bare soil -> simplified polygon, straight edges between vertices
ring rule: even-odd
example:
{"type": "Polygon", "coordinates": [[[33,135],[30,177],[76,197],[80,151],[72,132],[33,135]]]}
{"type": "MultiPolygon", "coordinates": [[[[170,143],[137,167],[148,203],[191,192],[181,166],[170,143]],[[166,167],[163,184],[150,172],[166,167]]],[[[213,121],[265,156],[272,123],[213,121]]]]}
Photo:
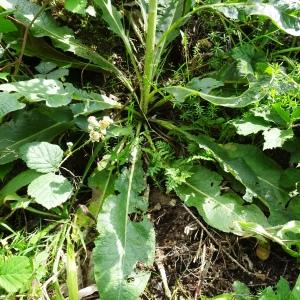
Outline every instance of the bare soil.
{"type": "Polygon", "coordinates": [[[198,216],[197,212],[189,209],[174,198],[165,195],[154,189],[150,195],[151,215],[156,231],[156,257],[155,268],[153,272],[146,291],[141,299],[168,299],[168,289],[173,299],[180,299],[180,295],[185,299],[199,299],[200,295],[212,296],[231,291],[233,282],[238,280],[247,284],[253,292],[270,285],[275,285],[281,275],[293,285],[299,273],[299,264],[296,259],[291,257],[275,244],[271,244],[271,252],[269,258],[265,261],[261,261],[256,255],[256,240],[251,238],[241,238],[231,234],[222,233],[206,225],[198,216]]]}

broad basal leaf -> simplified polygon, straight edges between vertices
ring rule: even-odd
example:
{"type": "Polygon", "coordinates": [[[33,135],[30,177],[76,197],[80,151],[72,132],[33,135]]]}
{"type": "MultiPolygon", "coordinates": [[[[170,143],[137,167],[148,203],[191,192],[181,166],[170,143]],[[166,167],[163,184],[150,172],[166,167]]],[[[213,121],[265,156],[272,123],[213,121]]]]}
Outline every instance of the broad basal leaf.
{"type": "Polygon", "coordinates": [[[14,111],[22,109],[25,107],[25,104],[18,101],[18,97],[19,98],[17,95],[13,94],[6,93],[4,92],[5,93],[0,93],[0,119],[6,115],[7,114],[14,111]]]}
{"type": "Polygon", "coordinates": [[[49,174],[42,175],[37,178],[30,183],[28,187],[28,195],[32,197],[35,201],[43,206],[48,209],[50,209],[60,205],[69,199],[72,193],[73,188],[70,182],[64,177],[60,175],[57,175],[53,173],[47,173],[49,174]]]}
{"type": "Polygon", "coordinates": [[[29,258],[24,256],[13,256],[6,259],[0,258],[0,286],[9,293],[13,293],[16,292],[25,285],[28,284],[33,272],[32,264],[29,258]]]}
{"type": "Polygon", "coordinates": [[[244,107],[250,104],[257,102],[263,98],[267,94],[267,89],[270,83],[270,78],[261,78],[261,80],[254,82],[250,82],[247,90],[238,96],[233,96],[227,97],[219,96],[207,93],[190,88],[181,86],[166,87],[165,90],[166,91],[174,96],[176,102],[183,103],[187,97],[192,96],[197,96],[210,102],[217,105],[228,107],[244,107]]]}
{"type": "Polygon", "coordinates": [[[28,167],[42,173],[56,172],[58,170],[60,162],[62,161],[63,155],[63,150],[57,145],[52,144],[45,142],[32,142],[34,143],[29,143],[22,146],[19,151],[21,157],[26,163],[28,167]]]}
{"type": "Polygon", "coordinates": [[[285,208],[290,198],[288,192],[280,186],[280,181],[283,171],[279,165],[278,165],[255,146],[249,145],[232,144],[220,145],[216,143],[204,136],[200,136],[195,139],[199,141],[199,146],[209,150],[227,172],[229,172],[246,187],[246,191],[254,197],[257,197],[269,208],[270,212],[269,223],[282,224],[288,221],[285,215],[285,208]]]}
{"type": "Polygon", "coordinates": [[[186,205],[196,207],[199,213],[203,218],[207,224],[225,232],[233,232],[237,234],[243,234],[239,227],[238,221],[256,221],[267,226],[267,221],[263,213],[256,205],[250,204],[244,205],[244,201],[240,197],[233,193],[229,193],[221,194],[220,186],[222,181],[222,177],[216,173],[209,170],[203,167],[196,167],[193,171],[194,175],[187,179],[187,182],[176,188],[176,192],[180,198],[184,201],[186,205]]]}
{"type": "Polygon", "coordinates": [[[296,36],[300,36],[300,18],[295,14],[296,8],[291,6],[283,5],[281,0],[276,1],[255,0],[257,1],[244,1],[242,2],[238,1],[235,3],[219,3],[211,6],[212,8],[217,10],[222,13],[229,18],[234,19],[243,19],[247,16],[255,15],[262,16],[266,17],[270,19],[282,30],[289,34],[296,36]]]}
{"type": "MultiPolygon", "coordinates": [[[[80,57],[84,58],[105,70],[116,73],[121,80],[128,85],[128,81],[127,80],[119,69],[100,55],[76,40],[71,29],[67,27],[60,27],[49,14],[44,13],[36,19],[31,29],[32,34],[36,37],[42,37],[47,36],[51,38],[55,46],[65,51],[69,51],[80,57]]],[[[28,26],[41,9],[41,7],[28,0],[0,0],[0,6],[7,10],[14,10],[16,19],[28,26]]]]}
{"type": "Polygon", "coordinates": [[[48,107],[57,107],[69,104],[72,99],[71,94],[66,91],[63,86],[61,82],[51,79],[42,79],[36,78],[30,80],[11,83],[0,84],[0,90],[8,93],[12,92],[17,93],[13,96],[25,97],[28,102],[36,102],[45,100],[48,107]]]}
{"type": "Polygon", "coordinates": [[[18,152],[20,147],[25,144],[34,141],[50,141],[72,125],[72,113],[67,109],[56,109],[42,108],[27,112],[23,112],[14,119],[0,126],[0,164],[5,164],[18,158],[19,154],[18,152]]]}
{"type": "Polygon", "coordinates": [[[95,276],[97,285],[103,300],[130,300],[139,299],[139,296],[143,291],[150,276],[149,267],[153,264],[155,245],[154,230],[152,225],[148,218],[144,215],[148,206],[147,199],[140,194],[145,190],[144,172],[143,172],[136,148],[134,148],[132,155],[132,161],[129,169],[125,168],[120,175],[116,182],[115,187],[116,194],[110,196],[106,199],[99,215],[97,227],[99,232],[99,236],[96,241],[96,245],[93,252],[95,276]]]}

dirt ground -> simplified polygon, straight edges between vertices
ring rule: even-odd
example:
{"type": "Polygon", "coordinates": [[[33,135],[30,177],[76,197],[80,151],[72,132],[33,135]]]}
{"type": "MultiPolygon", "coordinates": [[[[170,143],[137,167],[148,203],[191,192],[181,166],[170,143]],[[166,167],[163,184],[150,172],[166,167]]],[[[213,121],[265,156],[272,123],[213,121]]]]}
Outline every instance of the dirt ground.
{"type": "Polygon", "coordinates": [[[299,273],[299,263],[276,245],[272,243],[270,257],[265,261],[261,261],[256,255],[256,240],[251,238],[242,238],[229,234],[225,234],[212,229],[200,220],[196,211],[191,210],[175,199],[166,196],[155,190],[150,195],[151,215],[155,225],[157,237],[157,244],[155,270],[152,275],[143,299],[168,299],[168,295],[172,295],[172,299],[180,299],[180,295],[185,299],[199,299],[199,295],[214,296],[231,290],[233,282],[238,280],[247,284],[253,292],[270,285],[275,285],[281,275],[293,285],[299,273]]]}

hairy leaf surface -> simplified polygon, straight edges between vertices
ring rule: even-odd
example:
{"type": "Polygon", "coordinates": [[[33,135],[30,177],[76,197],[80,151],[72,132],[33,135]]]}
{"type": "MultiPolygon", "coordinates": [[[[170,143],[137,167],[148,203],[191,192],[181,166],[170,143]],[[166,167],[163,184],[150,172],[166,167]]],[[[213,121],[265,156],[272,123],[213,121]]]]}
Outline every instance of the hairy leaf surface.
{"type": "Polygon", "coordinates": [[[103,300],[129,300],[138,299],[146,286],[150,273],[146,268],[152,265],[154,258],[155,243],[154,230],[151,223],[144,214],[148,206],[147,199],[141,195],[145,188],[144,173],[142,169],[141,162],[138,158],[137,148],[133,148],[132,160],[130,168],[125,168],[120,175],[115,184],[116,195],[110,195],[105,201],[98,218],[97,226],[99,233],[93,253],[95,269],[95,277],[97,285],[103,300]]]}

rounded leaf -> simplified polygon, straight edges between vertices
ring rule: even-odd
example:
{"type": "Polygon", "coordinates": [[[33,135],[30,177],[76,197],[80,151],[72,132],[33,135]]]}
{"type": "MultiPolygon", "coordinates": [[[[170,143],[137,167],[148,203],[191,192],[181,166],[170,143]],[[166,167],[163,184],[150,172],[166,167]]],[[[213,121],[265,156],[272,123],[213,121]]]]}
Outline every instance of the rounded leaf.
{"type": "Polygon", "coordinates": [[[62,161],[63,154],[63,150],[57,145],[52,144],[45,142],[35,142],[31,143],[24,144],[20,149],[20,153],[21,157],[26,163],[28,167],[42,173],[54,172],[58,170],[60,162],[62,161]]]}
{"type": "Polygon", "coordinates": [[[34,198],[36,202],[48,209],[54,208],[54,207],[58,206],[68,200],[72,193],[72,186],[70,182],[64,177],[60,175],[57,175],[53,173],[47,173],[49,174],[42,175],[31,182],[31,183],[28,187],[28,195],[34,198]]]}

